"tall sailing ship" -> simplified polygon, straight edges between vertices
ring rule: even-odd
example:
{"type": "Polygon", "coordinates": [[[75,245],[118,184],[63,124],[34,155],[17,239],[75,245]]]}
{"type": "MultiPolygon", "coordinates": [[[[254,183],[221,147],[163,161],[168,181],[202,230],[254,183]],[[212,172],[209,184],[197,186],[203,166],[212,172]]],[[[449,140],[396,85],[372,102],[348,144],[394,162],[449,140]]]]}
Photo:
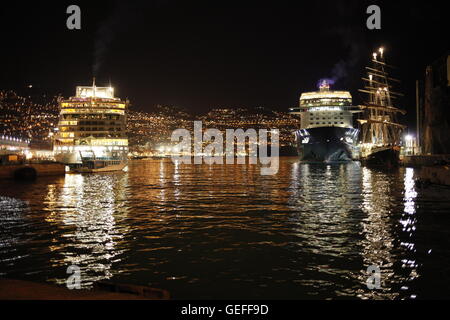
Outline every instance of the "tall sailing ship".
{"type": "Polygon", "coordinates": [[[362,78],[365,84],[364,88],[359,90],[367,96],[366,101],[359,107],[363,110],[362,118],[358,120],[361,126],[361,143],[360,147],[361,155],[361,161],[366,164],[372,165],[389,166],[395,166],[399,164],[400,151],[401,145],[401,136],[406,126],[398,123],[397,118],[398,114],[405,115],[406,111],[395,106],[397,100],[403,96],[401,93],[393,91],[395,83],[400,83],[399,79],[392,78],[388,73],[388,69],[394,68],[387,64],[384,57],[384,49],[380,48],[373,56],[370,66],[366,67],[367,73],[367,78],[362,78]]]}
{"type": "Polygon", "coordinates": [[[353,127],[353,114],[360,111],[353,104],[350,92],[330,90],[330,83],[326,80],[322,80],[319,85],[319,91],[309,92],[303,93],[300,98],[299,108],[290,108],[290,113],[296,115],[300,115],[300,129],[295,132],[298,152],[301,161],[306,162],[318,162],[322,163],[339,162],[345,162],[353,160],[356,156],[357,152],[357,143],[359,130],[353,127]]]}
{"type": "Polygon", "coordinates": [[[76,88],[76,96],[60,102],[60,116],[57,131],[54,137],[54,152],[56,160],[67,165],[70,172],[88,173],[93,172],[120,171],[127,167],[128,143],[126,126],[128,102],[114,96],[114,87],[96,87],[95,78],[92,86],[80,86],[76,88]]]}

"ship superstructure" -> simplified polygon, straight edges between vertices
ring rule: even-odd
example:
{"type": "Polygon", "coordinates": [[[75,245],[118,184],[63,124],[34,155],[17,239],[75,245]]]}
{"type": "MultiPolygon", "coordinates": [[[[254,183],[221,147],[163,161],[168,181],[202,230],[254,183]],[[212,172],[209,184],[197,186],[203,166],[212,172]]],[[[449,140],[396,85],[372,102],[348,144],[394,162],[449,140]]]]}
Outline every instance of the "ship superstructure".
{"type": "Polygon", "coordinates": [[[56,160],[69,166],[70,170],[83,172],[92,171],[110,171],[121,170],[126,166],[128,150],[128,141],[126,127],[126,114],[128,102],[114,96],[114,87],[97,87],[94,80],[93,86],[80,86],[76,88],[76,96],[60,102],[60,116],[57,131],[54,138],[54,152],[56,160]]]}
{"type": "Polygon", "coordinates": [[[336,91],[330,90],[330,84],[325,80],[320,83],[319,91],[303,93],[300,98],[299,107],[290,109],[291,114],[300,115],[300,129],[295,132],[299,155],[302,161],[321,162],[328,162],[351,161],[354,157],[358,135],[358,129],[353,128],[353,114],[359,110],[352,105],[352,97],[349,91],[336,91]]]}
{"type": "Polygon", "coordinates": [[[397,122],[397,114],[405,115],[406,111],[395,106],[393,102],[404,96],[400,93],[393,91],[394,84],[401,82],[388,74],[388,68],[392,68],[386,62],[384,56],[384,49],[380,48],[378,52],[374,53],[371,62],[371,66],[366,67],[367,73],[367,77],[362,79],[365,84],[364,88],[359,90],[367,96],[366,101],[360,107],[363,111],[362,118],[358,120],[361,126],[361,159],[363,162],[382,165],[396,165],[399,161],[402,131],[407,127],[397,122]]]}

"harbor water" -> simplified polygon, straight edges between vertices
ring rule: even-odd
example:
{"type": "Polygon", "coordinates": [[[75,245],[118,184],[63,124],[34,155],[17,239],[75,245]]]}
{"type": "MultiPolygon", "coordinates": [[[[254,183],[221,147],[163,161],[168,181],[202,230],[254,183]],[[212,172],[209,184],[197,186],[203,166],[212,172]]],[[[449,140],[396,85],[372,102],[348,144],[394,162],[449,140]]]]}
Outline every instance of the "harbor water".
{"type": "Polygon", "coordinates": [[[251,299],[406,299],[449,298],[450,274],[450,188],[435,186],[420,189],[415,180],[415,168],[403,168],[387,171],[364,168],[357,162],[345,164],[300,164],[296,158],[281,158],[279,173],[273,176],[262,176],[257,165],[188,165],[174,164],[168,159],[129,162],[128,172],[123,172],[41,178],[33,182],[18,182],[4,179],[0,183],[0,277],[65,285],[68,266],[80,266],[82,287],[89,288],[97,281],[103,280],[149,286],[168,290],[174,299],[251,299]],[[369,266],[380,268],[380,289],[368,290],[369,266]]]}

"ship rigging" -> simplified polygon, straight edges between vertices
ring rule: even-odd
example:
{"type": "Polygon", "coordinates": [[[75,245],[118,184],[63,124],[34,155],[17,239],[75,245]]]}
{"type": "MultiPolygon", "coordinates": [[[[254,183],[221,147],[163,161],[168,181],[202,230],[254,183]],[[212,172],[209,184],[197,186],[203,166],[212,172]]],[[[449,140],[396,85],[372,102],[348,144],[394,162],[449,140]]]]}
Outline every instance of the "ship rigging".
{"type": "Polygon", "coordinates": [[[373,54],[373,58],[371,61],[371,66],[366,67],[367,73],[367,77],[362,78],[365,84],[364,88],[358,91],[368,96],[365,102],[359,106],[363,113],[362,118],[358,120],[361,127],[361,160],[367,163],[378,164],[387,164],[394,165],[398,164],[401,144],[401,136],[406,126],[398,123],[397,118],[398,114],[405,115],[406,111],[400,108],[396,107],[397,103],[393,103],[404,95],[401,93],[394,91],[394,83],[400,83],[400,81],[390,76],[387,70],[395,68],[386,63],[384,56],[384,49],[380,48],[378,52],[373,54]]]}

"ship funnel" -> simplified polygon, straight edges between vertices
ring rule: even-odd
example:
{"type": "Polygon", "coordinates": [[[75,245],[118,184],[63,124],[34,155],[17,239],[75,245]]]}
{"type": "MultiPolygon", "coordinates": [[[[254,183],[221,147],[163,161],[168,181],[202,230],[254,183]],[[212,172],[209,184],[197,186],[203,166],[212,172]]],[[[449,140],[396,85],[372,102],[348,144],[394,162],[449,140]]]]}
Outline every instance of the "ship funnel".
{"type": "Polygon", "coordinates": [[[330,87],[330,85],[328,81],[327,80],[323,80],[320,84],[319,88],[321,92],[322,91],[329,91],[330,87]]]}

